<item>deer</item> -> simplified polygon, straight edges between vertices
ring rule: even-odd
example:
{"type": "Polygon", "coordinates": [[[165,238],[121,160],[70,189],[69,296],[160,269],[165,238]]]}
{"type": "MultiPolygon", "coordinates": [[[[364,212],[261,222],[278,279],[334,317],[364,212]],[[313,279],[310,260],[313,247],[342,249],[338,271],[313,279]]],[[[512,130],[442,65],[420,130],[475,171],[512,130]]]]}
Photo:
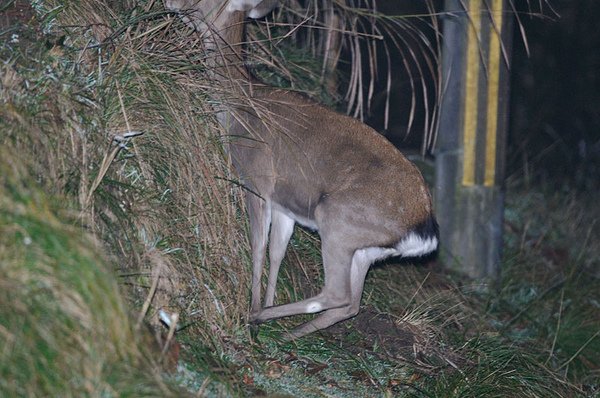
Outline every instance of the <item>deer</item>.
{"type": "Polygon", "coordinates": [[[214,96],[228,104],[216,111],[218,121],[231,139],[227,144],[234,168],[244,186],[252,259],[251,297],[249,323],[253,325],[280,318],[302,314],[315,314],[314,318],[296,327],[282,336],[284,340],[293,340],[358,315],[366,276],[372,264],[393,256],[418,257],[437,251],[439,236],[430,193],[420,171],[394,146],[378,132],[358,120],[325,107],[301,93],[266,85],[255,79],[245,66],[242,50],[245,18],[262,18],[278,5],[278,0],[165,0],[166,8],[175,13],[200,34],[206,51],[214,55],[211,76],[225,88],[214,96]],[[277,277],[296,223],[320,235],[324,282],[320,293],[296,302],[274,305],[277,277]],[[264,301],[261,292],[261,282],[268,244],[269,269],[264,301]]]}

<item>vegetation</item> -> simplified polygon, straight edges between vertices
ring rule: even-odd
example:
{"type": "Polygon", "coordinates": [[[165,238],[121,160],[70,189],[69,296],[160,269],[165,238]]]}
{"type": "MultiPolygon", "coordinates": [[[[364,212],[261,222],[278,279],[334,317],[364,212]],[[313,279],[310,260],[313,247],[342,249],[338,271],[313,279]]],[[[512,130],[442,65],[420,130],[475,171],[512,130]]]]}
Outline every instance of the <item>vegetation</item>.
{"type": "MultiPolygon", "coordinates": [[[[434,260],[421,264],[382,264],[373,269],[367,280],[361,313],[356,318],[294,343],[280,343],[281,330],[300,321],[293,319],[263,325],[254,339],[246,327],[250,266],[241,192],[233,174],[206,94],[210,84],[204,76],[204,53],[184,25],[163,11],[160,2],[83,0],[66,2],[54,1],[27,3],[11,1],[2,11],[26,10],[0,29],[0,396],[181,396],[187,392],[202,396],[242,396],[275,394],[292,396],[539,397],[595,396],[600,388],[600,288],[598,241],[600,210],[591,198],[566,190],[549,193],[542,188],[523,190],[516,181],[510,184],[506,216],[506,262],[498,291],[484,289],[438,269],[434,260]]],[[[315,235],[297,230],[285,263],[277,298],[282,303],[314,291],[320,284],[319,250],[315,235]]],[[[298,48],[290,54],[304,60],[300,67],[320,69],[297,56],[298,48]]]]}

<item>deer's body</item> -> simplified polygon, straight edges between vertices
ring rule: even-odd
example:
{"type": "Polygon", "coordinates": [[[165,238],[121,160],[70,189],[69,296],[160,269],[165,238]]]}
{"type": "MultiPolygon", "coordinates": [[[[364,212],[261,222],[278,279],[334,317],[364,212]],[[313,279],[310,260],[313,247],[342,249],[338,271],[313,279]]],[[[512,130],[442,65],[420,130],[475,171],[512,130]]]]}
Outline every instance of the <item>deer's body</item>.
{"type": "Polygon", "coordinates": [[[296,314],[323,312],[312,320],[293,330],[288,337],[296,338],[353,316],[358,312],[365,278],[370,265],[375,261],[392,256],[420,256],[434,251],[437,246],[437,226],[432,214],[431,199],[420,172],[392,145],[374,130],[359,121],[326,108],[300,94],[254,83],[241,66],[239,46],[243,39],[241,26],[245,13],[236,10],[242,9],[258,17],[265,11],[265,4],[259,0],[234,0],[228,3],[220,0],[170,0],[166,5],[174,10],[191,9],[195,12],[185,18],[205,35],[207,47],[220,45],[224,63],[217,66],[219,76],[227,80],[227,88],[249,95],[246,103],[231,107],[219,114],[219,119],[231,138],[229,147],[236,170],[248,188],[247,205],[250,222],[253,266],[251,321],[258,322],[296,314]],[[300,302],[273,306],[278,270],[296,222],[319,232],[321,237],[325,284],[320,294],[300,302]],[[265,300],[261,302],[261,278],[267,243],[269,242],[270,268],[265,300]]]}

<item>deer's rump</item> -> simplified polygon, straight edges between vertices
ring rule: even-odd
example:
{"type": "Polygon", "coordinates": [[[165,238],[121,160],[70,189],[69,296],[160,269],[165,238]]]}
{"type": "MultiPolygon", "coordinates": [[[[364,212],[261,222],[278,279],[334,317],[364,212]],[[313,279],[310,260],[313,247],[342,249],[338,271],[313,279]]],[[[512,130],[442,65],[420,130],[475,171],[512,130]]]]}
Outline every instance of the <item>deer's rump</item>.
{"type": "Polygon", "coordinates": [[[361,122],[323,107],[303,95],[282,89],[263,88],[255,90],[251,105],[239,113],[235,136],[231,148],[238,173],[250,191],[263,193],[299,223],[317,230],[326,228],[362,228],[361,238],[366,246],[393,246],[415,228],[430,224],[431,200],[419,170],[381,135],[361,122]],[[328,218],[319,217],[319,208],[327,210],[328,218]]]}

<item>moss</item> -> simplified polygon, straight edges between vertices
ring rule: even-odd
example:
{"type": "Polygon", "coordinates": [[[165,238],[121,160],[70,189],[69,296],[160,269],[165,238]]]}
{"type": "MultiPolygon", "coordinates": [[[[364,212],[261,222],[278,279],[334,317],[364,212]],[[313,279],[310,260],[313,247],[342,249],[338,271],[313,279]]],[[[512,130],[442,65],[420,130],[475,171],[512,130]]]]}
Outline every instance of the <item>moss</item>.
{"type": "Polygon", "coordinates": [[[38,188],[15,157],[3,149],[0,158],[0,396],[168,396],[176,393],[155,374],[158,367],[152,363],[149,349],[140,345],[143,334],[136,332],[124,304],[113,270],[98,244],[78,226],[75,218],[65,214],[64,200],[49,197],[38,188]]]}

